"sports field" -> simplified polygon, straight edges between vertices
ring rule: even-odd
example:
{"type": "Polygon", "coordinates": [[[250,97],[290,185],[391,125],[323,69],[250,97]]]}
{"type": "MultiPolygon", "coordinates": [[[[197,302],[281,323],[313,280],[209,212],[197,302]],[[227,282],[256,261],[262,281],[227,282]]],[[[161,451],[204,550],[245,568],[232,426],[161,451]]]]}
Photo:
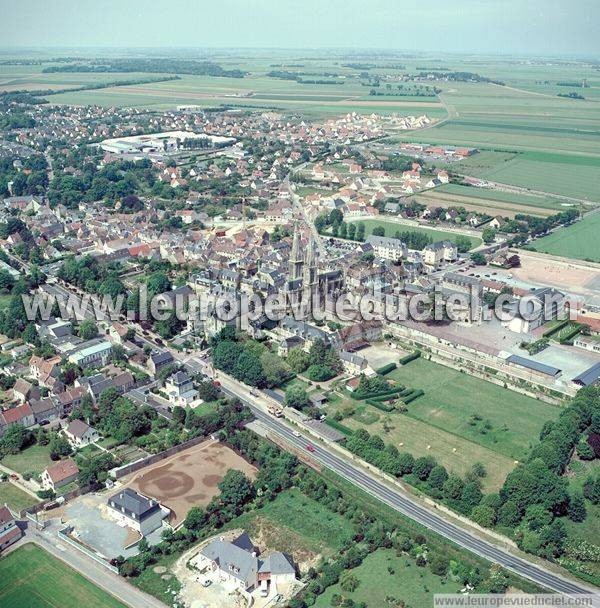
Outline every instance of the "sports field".
{"type": "Polygon", "coordinates": [[[600,227],[600,213],[587,214],[582,220],[567,227],[561,228],[550,234],[534,242],[532,246],[538,251],[568,258],[600,262],[600,245],[599,241],[600,227]]]}
{"type": "Polygon", "coordinates": [[[30,543],[22,546],[0,560],[0,607],[5,608],[79,608],[83,606],[98,608],[126,608],[123,604],[38,546],[30,543]]]}
{"type": "Polygon", "coordinates": [[[181,523],[192,506],[206,506],[219,491],[217,487],[228,469],[237,469],[253,479],[257,472],[256,468],[237,455],[230,449],[216,441],[211,440],[185,450],[173,456],[123,478],[124,484],[143,494],[155,498],[171,510],[170,523],[174,528],[181,523]]]}
{"type": "MultiPolygon", "coordinates": [[[[363,220],[355,220],[365,224],[365,236],[369,236],[375,227],[379,226],[383,226],[385,230],[385,236],[393,237],[397,231],[411,231],[423,233],[428,235],[435,241],[449,240],[454,242],[459,233],[428,228],[420,226],[415,226],[383,219],[367,219],[363,220]]],[[[466,236],[471,242],[471,249],[478,246],[483,242],[477,237],[465,235],[460,236],[466,236]]]]}

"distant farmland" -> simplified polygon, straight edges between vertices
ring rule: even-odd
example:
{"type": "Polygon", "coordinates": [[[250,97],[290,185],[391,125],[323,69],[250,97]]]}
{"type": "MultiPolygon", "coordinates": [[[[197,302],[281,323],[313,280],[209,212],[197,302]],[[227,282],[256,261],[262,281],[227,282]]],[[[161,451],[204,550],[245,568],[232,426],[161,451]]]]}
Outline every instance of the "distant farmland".
{"type": "Polygon", "coordinates": [[[600,229],[600,213],[593,213],[586,216],[580,221],[570,226],[562,228],[534,242],[533,247],[538,251],[568,258],[600,262],[600,245],[599,241],[600,229]]]}
{"type": "Polygon", "coordinates": [[[548,216],[565,208],[563,202],[546,196],[525,195],[484,188],[469,187],[458,184],[448,184],[414,195],[415,199],[426,204],[444,207],[455,206],[462,206],[469,211],[512,217],[517,213],[530,214],[540,216],[548,216]]]}

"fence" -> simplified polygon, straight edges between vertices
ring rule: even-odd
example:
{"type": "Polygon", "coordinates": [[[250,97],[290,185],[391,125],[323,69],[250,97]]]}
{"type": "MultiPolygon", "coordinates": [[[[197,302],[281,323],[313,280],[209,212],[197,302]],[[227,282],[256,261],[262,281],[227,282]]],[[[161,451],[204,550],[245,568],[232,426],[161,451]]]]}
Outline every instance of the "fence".
{"type": "Polygon", "coordinates": [[[203,436],[199,436],[167,449],[162,452],[147,457],[115,469],[113,469],[112,474],[117,480],[129,474],[156,463],[182,451],[206,441],[207,437],[203,436]]]}
{"type": "Polygon", "coordinates": [[[68,526],[58,531],[59,538],[96,561],[114,573],[118,575],[118,568],[112,565],[103,558],[74,539],[70,536],[70,532],[73,530],[73,526],[68,526]]]}

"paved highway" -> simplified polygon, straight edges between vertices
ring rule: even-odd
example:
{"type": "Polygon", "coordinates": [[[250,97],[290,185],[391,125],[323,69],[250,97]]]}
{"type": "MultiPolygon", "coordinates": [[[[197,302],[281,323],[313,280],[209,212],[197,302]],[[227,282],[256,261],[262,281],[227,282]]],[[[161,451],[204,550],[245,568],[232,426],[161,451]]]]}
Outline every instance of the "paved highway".
{"type": "Polygon", "coordinates": [[[307,435],[296,436],[285,422],[267,414],[250,402],[246,396],[228,387],[222,387],[225,392],[240,399],[250,407],[258,420],[268,429],[281,437],[294,448],[305,451],[307,444],[313,445],[315,451],[309,456],[394,509],[446,538],[488,560],[502,565],[507,569],[544,587],[565,594],[599,593],[595,589],[579,584],[515,556],[449,522],[439,515],[419,503],[410,496],[388,486],[334,453],[332,449],[315,442],[307,435]]]}

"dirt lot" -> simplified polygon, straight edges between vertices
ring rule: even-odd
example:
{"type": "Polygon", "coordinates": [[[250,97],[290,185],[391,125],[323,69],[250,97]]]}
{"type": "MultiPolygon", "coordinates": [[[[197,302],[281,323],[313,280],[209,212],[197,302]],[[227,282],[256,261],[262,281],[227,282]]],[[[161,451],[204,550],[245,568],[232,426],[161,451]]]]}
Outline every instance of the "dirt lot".
{"type": "Polygon", "coordinates": [[[510,269],[515,277],[521,280],[537,284],[542,284],[551,285],[560,288],[572,290],[579,288],[583,289],[588,288],[590,283],[596,278],[598,274],[593,268],[587,269],[577,265],[554,260],[537,259],[532,256],[527,256],[526,254],[521,256],[521,268],[510,269]]]}
{"type": "Polygon", "coordinates": [[[201,444],[123,478],[124,486],[132,488],[143,494],[154,498],[171,510],[170,523],[175,528],[181,523],[192,506],[206,506],[218,492],[218,485],[227,471],[233,468],[241,471],[254,480],[258,470],[231,450],[217,441],[209,440],[201,444]]]}

